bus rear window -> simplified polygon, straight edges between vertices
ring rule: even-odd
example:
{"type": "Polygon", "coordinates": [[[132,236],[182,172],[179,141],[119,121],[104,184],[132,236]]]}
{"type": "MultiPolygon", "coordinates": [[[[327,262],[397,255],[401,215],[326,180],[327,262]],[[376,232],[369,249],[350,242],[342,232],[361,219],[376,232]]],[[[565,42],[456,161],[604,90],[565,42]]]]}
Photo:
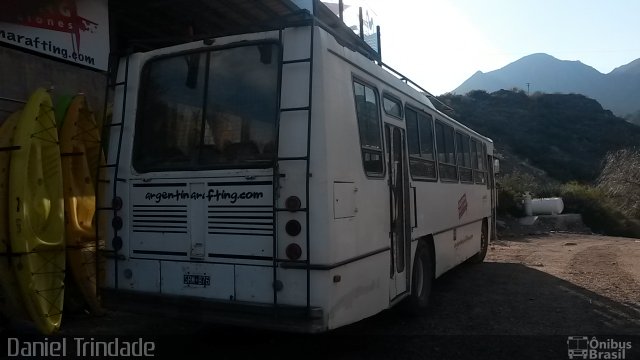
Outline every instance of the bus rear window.
{"type": "Polygon", "coordinates": [[[275,159],[275,146],[278,103],[278,75],[279,51],[276,44],[247,45],[205,52],[185,54],[152,60],[146,64],[142,74],[134,142],[133,165],[138,172],[191,170],[225,168],[270,167],[275,159]]]}

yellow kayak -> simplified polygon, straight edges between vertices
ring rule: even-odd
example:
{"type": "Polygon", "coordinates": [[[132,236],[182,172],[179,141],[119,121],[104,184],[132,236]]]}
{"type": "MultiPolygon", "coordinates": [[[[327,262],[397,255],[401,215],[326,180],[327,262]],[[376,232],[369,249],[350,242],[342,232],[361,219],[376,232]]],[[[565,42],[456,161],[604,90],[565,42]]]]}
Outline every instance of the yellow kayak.
{"type": "Polygon", "coordinates": [[[51,334],[60,328],[64,297],[65,255],[64,230],[64,215],[60,150],[51,97],[42,87],[32,94],[22,112],[15,130],[13,145],[21,147],[11,152],[9,180],[9,226],[12,251],[17,255],[12,258],[12,264],[19,286],[24,306],[38,329],[44,334],[51,334]]]}
{"type": "Polygon", "coordinates": [[[8,223],[9,219],[8,207],[9,203],[9,168],[11,156],[11,152],[9,149],[13,143],[13,138],[15,127],[20,117],[21,112],[19,111],[10,115],[0,127],[0,148],[7,149],[4,151],[0,151],[0,251],[3,255],[0,256],[0,309],[5,316],[10,319],[26,319],[27,315],[21,301],[20,289],[11,265],[13,260],[9,255],[11,248],[8,223]]]}
{"type": "MultiPolygon", "coordinates": [[[[67,257],[67,261],[74,279],[91,310],[95,315],[103,312],[97,290],[96,273],[103,275],[102,271],[104,267],[96,251],[96,246],[103,247],[96,240],[96,187],[103,185],[96,177],[99,163],[105,164],[104,156],[100,148],[100,131],[84,96],[78,94],[71,101],[65,115],[60,133],[60,145],[62,157],[63,189],[65,201],[65,214],[67,257]]],[[[100,225],[104,230],[104,221],[100,225]]]]}

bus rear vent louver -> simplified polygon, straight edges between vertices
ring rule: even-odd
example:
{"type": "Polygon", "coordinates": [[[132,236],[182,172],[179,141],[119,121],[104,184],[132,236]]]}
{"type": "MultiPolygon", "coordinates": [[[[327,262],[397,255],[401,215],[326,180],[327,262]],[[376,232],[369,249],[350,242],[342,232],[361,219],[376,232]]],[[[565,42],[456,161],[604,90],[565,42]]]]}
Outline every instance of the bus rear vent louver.
{"type": "Polygon", "coordinates": [[[133,205],[132,227],[133,232],[152,233],[187,233],[188,224],[187,207],[183,205],[156,205],[152,206],[140,205],[133,205]]]}

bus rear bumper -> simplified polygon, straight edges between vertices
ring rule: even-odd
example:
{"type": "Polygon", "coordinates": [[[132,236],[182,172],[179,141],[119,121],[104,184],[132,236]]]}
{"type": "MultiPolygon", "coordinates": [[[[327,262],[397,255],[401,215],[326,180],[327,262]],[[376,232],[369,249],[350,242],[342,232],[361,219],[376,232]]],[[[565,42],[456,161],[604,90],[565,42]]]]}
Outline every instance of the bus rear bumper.
{"type": "Polygon", "coordinates": [[[320,333],[329,330],[325,322],[322,309],[318,307],[300,307],[281,305],[229,302],[200,298],[138,292],[127,290],[101,289],[101,296],[105,309],[166,318],[168,323],[173,319],[229,325],[243,327],[301,333],[320,333]]]}

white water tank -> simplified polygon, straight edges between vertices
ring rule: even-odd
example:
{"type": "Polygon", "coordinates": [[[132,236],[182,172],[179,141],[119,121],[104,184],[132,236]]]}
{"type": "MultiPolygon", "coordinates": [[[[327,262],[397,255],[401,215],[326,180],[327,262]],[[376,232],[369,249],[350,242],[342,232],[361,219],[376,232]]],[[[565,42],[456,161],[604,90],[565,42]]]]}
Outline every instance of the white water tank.
{"type": "Polygon", "coordinates": [[[531,200],[531,209],[532,215],[557,215],[562,213],[564,206],[562,199],[563,198],[556,197],[552,198],[540,198],[531,200]]]}
{"type": "Polygon", "coordinates": [[[525,214],[527,216],[532,216],[533,214],[531,204],[532,206],[532,198],[529,192],[525,192],[524,197],[524,201],[523,199],[525,214]]]}

